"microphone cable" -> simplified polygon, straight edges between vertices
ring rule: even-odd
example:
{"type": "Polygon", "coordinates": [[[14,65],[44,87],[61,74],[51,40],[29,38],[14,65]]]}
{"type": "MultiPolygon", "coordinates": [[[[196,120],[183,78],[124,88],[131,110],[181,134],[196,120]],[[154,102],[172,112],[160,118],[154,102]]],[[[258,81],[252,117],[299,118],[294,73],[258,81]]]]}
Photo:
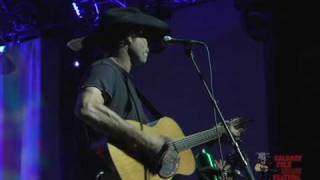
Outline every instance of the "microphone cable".
{"type": "MultiPolygon", "coordinates": [[[[214,56],[212,59],[211,56],[210,50],[209,48],[207,44],[207,43],[202,44],[204,45],[207,54],[207,58],[209,67],[209,71],[210,77],[209,76],[210,82],[210,90],[213,98],[214,98],[215,101],[216,99],[213,87],[213,75],[214,59],[215,61],[214,56]]],[[[221,138],[220,133],[217,127],[218,137],[219,137],[218,140],[219,151],[222,164],[223,165],[224,160],[224,156],[222,148],[221,138]]],[[[218,126],[217,115],[217,113],[215,107],[213,107],[213,114],[214,122],[216,127],[218,126]]]]}

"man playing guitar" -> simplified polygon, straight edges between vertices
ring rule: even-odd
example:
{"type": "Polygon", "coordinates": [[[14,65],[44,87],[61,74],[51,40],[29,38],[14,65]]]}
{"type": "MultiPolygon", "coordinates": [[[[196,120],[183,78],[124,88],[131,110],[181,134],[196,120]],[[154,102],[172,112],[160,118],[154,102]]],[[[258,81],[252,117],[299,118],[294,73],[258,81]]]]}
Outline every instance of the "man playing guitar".
{"type": "MultiPolygon", "coordinates": [[[[113,8],[103,14],[100,25],[97,31],[84,38],[78,38],[78,42],[73,41],[69,45],[77,43],[76,47],[81,51],[88,51],[88,49],[97,49],[104,54],[102,58],[95,60],[87,71],[80,86],[75,113],[79,119],[80,119],[98,134],[101,136],[108,137],[108,148],[114,165],[105,167],[104,172],[99,174],[100,170],[97,170],[98,178],[102,177],[109,180],[116,179],[169,179],[179,171],[183,174],[189,174],[193,172],[194,168],[194,160],[190,148],[197,145],[213,140],[219,136],[218,130],[224,131],[222,126],[202,132],[193,136],[185,137],[180,129],[171,118],[163,118],[153,127],[147,126],[148,121],[142,107],[142,102],[138,96],[130,76],[130,71],[138,65],[146,63],[149,51],[148,42],[157,39],[170,32],[167,24],[159,19],[143,13],[139,10],[135,8],[113,8]],[[174,128],[170,137],[161,133],[168,127],[174,128]]],[[[232,128],[234,134],[240,134],[236,128],[232,128]]],[[[87,178],[92,180],[94,177],[87,178]]]]}

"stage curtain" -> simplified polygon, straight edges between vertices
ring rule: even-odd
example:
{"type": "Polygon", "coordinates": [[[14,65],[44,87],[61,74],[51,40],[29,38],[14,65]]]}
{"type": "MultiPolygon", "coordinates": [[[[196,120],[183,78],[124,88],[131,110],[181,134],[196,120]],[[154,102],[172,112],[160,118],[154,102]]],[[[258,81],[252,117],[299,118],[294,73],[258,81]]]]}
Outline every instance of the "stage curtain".
{"type": "Polygon", "coordinates": [[[48,81],[44,75],[43,68],[49,59],[43,59],[43,40],[39,38],[25,42],[19,43],[11,43],[6,45],[4,50],[0,55],[0,180],[24,180],[55,179],[59,179],[58,166],[59,162],[58,155],[52,154],[53,150],[57,149],[58,142],[57,138],[51,138],[49,141],[49,137],[56,136],[53,129],[48,132],[46,130],[48,126],[56,128],[58,122],[52,119],[57,115],[48,110],[47,101],[45,95],[51,92],[44,92],[44,81],[48,81]],[[51,114],[52,118],[49,118],[48,114],[51,114]],[[45,175],[46,171],[50,173],[45,175]],[[56,175],[49,176],[52,173],[56,175]],[[54,146],[54,149],[49,149],[54,146]]]}

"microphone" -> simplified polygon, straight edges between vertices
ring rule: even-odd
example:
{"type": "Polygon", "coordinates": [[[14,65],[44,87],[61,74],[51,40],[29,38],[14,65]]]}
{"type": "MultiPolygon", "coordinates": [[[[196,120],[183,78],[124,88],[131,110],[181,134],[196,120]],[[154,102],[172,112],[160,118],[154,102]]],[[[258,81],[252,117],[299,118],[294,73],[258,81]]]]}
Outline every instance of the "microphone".
{"type": "Polygon", "coordinates": [[[167,35],[163,37],[163,42],[166,44],[175,44],[190,45],[194,44],[199,45],[205,45],[205,43],[201,41],[195,40],[191,40],[181,39],[173,38],[170,36],[167,35]]]}

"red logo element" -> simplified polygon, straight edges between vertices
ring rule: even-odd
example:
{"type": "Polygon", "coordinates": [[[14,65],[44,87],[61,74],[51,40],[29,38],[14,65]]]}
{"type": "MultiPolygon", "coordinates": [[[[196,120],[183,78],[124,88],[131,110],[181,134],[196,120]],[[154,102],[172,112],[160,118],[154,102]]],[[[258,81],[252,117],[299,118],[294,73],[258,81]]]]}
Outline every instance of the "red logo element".
{"type": "Polygon", "coordinates": [[[279,173],[273,175],[273,180],[301,180],[302,170],[301,165],[303,157],[302,155],[274,155],[273,158],[274,161],[277,169],[281,170],[280,171],[279,173]]]}

